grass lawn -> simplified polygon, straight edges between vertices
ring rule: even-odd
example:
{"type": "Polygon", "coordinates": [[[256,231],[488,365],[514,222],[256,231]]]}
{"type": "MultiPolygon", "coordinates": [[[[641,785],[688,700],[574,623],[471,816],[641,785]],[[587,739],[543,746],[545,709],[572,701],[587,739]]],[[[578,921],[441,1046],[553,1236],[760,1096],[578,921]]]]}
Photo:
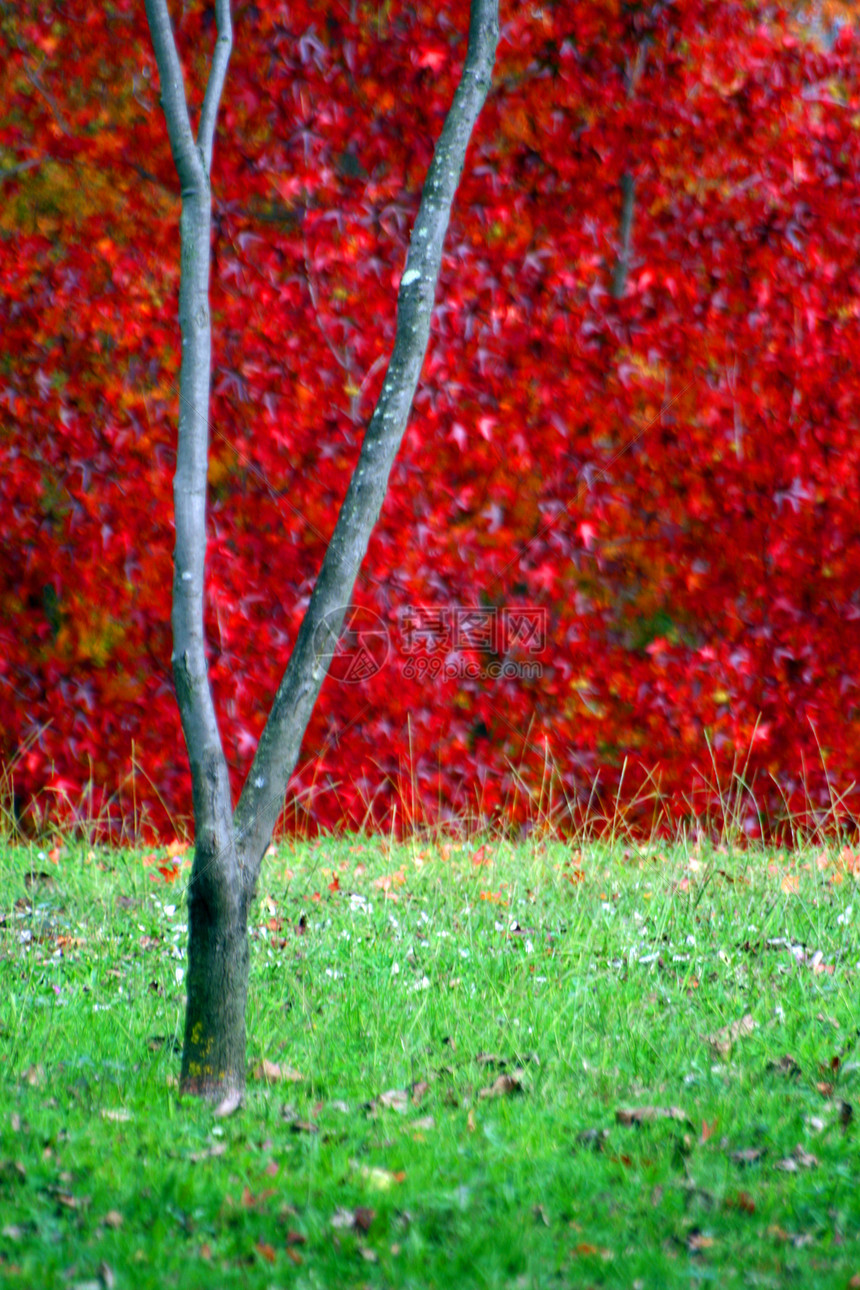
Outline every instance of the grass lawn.
{"type": "Polygon", "coordinates": [[[554,841],[403,844],[348,838],[282,847],[266,863],[253,921],[248,1090],[244,1108],[227,1119],[177,1094],[185,940],[182,862],[79,846],[0,849],[0,1279],[12,1286],[125,1287],[561,1287],[860,1286],[860,1015],[860,859],[850,850],[739,853],[676,846],[573,848],[554,841]]]}

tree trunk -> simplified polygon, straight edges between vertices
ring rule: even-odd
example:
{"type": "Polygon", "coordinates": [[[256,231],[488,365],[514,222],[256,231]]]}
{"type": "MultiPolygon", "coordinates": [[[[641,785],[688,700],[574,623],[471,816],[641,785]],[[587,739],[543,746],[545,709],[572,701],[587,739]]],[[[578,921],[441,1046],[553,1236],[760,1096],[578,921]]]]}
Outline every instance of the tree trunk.
{"type": "Polygon", "coordinates": [[[228,772],[209,683],[204,634],[207,464],[211,342],[208,298],[211,222],[210,178],[215,124],[232,42],[229,0],[216,0],[217,40],[196,141],[192,134],[182,73],[165,0],[146,0],[171,148],[182,189],[180,319],[182,346],[177,462],[174,489],[176,532],[173,611],[173,671],[193,782],[195,850],[189,893],[187,1008],[181,1085],[184,1091],[237,1105],[245,1082],[245,1020],[249,971],[248,914],[263,856],[268,846],[371,534],[383,502],[393,461],[401,443],[426,351],[445,234],[471,134],[490,86],[498,36],[498,0],[472,0],[467,57],[427,178],[398,294],[396,338],[382,393],[367,430],[357,464],[303,622],[234,816],[228,772]]]}
{"type": "MultiPolygon", "coordinates": [[[[188,903],[188,932],[187,1003],[181,1081],[183,1091],[218,1099],[240,1094],[244,1088],[246,1041],[245,1019],[249,976],[248,904],[241,881],[227,886],[220,894],[210,880],[224,862],[225,857],[207,857],[199,845],[196,850],[188,903]]],[[[236,866],[235,844],[230,845],[234,854],[226,859],[231,868],[236,866]]]]}

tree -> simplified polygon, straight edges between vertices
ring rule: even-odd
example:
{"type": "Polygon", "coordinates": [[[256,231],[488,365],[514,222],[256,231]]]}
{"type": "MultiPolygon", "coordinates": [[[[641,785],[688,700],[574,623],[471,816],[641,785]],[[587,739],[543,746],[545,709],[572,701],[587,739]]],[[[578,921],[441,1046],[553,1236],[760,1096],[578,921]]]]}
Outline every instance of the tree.
{"type": "Polygon", "coordinates": [[[217,117],[232,47],[231,0],[216,0],[217,37],[196,137],[192,130],[182,71],[166,0],[146,0],[146,9],[161,82],[161,99],[182,194],[179,320],[182,338],[177,463],[174,484],[176,531],[172,624],[174,681],[192,774],[195,848],[189,891],[187,1002],[182,1070],[183,1090],[212,1098],[237,1100],[245,1086],[245,1020],[249,970],[248,915],[263,857],[273,832],[309,720],[383,499],[394,458],[401,444],[426,351],[445,234],[471,134],[490,87],[498,37],[498,0],[473,0],[464,69],[426,179],[398,295],[397,333],[382,392],[365,434],[361,452],[301,628],[235,811],[208,673],[204,631],[204,592],[211,352],[209,301],[212,160],[217,117]]]}

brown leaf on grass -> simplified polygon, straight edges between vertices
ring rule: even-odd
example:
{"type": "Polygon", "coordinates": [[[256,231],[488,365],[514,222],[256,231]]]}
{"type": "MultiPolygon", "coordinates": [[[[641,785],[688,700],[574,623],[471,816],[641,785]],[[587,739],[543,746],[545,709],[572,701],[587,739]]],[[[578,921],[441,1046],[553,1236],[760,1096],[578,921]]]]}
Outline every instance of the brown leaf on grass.
{"type": "MultiPolygon", "coordinates": [[[[357,1170],[362,1180],[371,1188],[375,1190],[388,1190],[396,1184],[402,1183],[406,1177],[405,1171],[392,1171],[380,1166],[371,1166],[362,1164],[357,1166],[357,1170]]],[[[353,1162],[353,1167],[356,1167],[356,1162],[353,1162]]]]}
{"type": "Polygon", "coordinates": [[[260,1256],[268,1263],[274,1264],[276,1260],[276,1253],[273,1247],[268,1243],[261,1241],[255,1243],[255,1248],[260,1256]]]}
{"type": "Polygon", "coordinates": [[[368,1232],[374,1220],[376,1214],[375,1210],[369,1207],[361,1206],[356,1206],[353,1211],[354,1224],[357,1229],[364,1233],[368,1232]]]}
{"type": "Polygon", "coordinates": [[[391,1109],[404,1114],[408,1106],[409,1097],[405,1090],[395,1089],[390,1089],[380,1094],[377,1100],[378,1104],[387,1109],[391,1109]]]}
{"type": "Polygon", "coordinates": [[[695,1230],[689,1233],[686,1241],[687,1249],[692,1253],[697,1253],[712,1248],[715,1243],[715,1238],[695,1230]]]}
{"type": "Polygon", "coordinates": [[[252,1075],[254,1079],[269,1083],[290,1082],[300,1082],[304,1078],[302,1074],[288,1065],[276,1063],[264,1058],[253,1068],[252,1075]]]}
{"type": "Polygon", "coordinates": [[[757,1163],[762,1159],[765,1153],[763,1149],[759,1148],[748,1148],[744,1149],[740,1149],[730,1153],[730,1158],[734,1163],[743,1167],[747,1167],[757,1163]]]}
{"type": "Polygon", "coordinates": [[[681,1122],[689,1122],[689,1118],[683,1110],[676,1106],[665,1107],[651,1106],[630,1108],[618,1108],[615,1113],[616,1123],[627,1126],[638,1125],[663,1119],[668,1119],[681,1122]]]}
{"type": "Polygon", "coordinates": [[[751,1014],[746,1014],[742,1018],[719,1029],[711,1034],[699,1036],[706,1043],[719,1055],[723,1057],[729,1056],[734,1045],[738,1040],[752,1033],[756,1025],[754,1018],[751,1014]]]}
{"type": "Polygon", "coordinates": [[[418,1106],[423,1099],[430,1090],[430,1084],[423,1080],[414,1083],[411,1087],[411,1100],[414,1105],[418,1106]]]}
{"type": "Polygon", "coordinates": [[[609,1135],[609,1129],[592,1127],[580,1131],[577,1135],[576,1141],[580,1146],[588,1148],[596,1152],[603,1152],[605,1142],[609,1135]]]}
{"type": "Polygon", "coordinates": [[[796,1172],[801,1168],[816,1168],[819,1162],[815,1156],[805,1150],[802,1145],[798,1144],[790,1156],[775,1163],[775,1168],[785,1172],[796,1172]]]}
{"type": "Polygon", "coordinates": [[[122,1123],[131,1121],[133,1117],[132,1113],[129,1109],[120,1107],[121,1108],[102,1108],[101,1113],[102,1118],[109,1121],[118,1122],[122,1123]]]}
{"type": "Polygon", "coordinates": [[[219,1157],[225,1154],[227,1150],[227,1143],[218,1141],[205,1149],[198,1152],[191,1153],[188,1158],[192,1163],[198,1163],[206,1159],[211,1158],[219,1157]]]}
{"type": "Polygon", "coordinates": [[[476,1132],[477,1124],[473,1109],[470,1109],[467,1115],[467,1128],[469,1132],[476,1132]]]}
{"type": "Polygon", "coordinates": [[[109,1211],[104,1215],[103,1222],[106,1226],[114,1230],[118,1229],[123,1225],[124,1219],[123,1214],[114,1209],[109,1211]]]}
{"type": "Polygon", "coordinates": [[[84,1209],[90,1204],[91,1196],[76,1196],[73,1194],[62,1190],[58,1190],[53,1193],[57,1203],[67,1209],[76,1210],[84,1209]]]}
{"type": "Polygon", "coordinates": [[[756,1209],[756,1204],[752,1196],[747,1191],[740,1191],[735,1194],[726,1198],[724,1204],[726,1208],[732,1209],[736,1209],[744,1213],[753,1214],[756,1209]]]}
{"type": "Polygon", "coordinates": [[[27,889],[31,889],[35,886],[43,885],[48,890],[55,888],[55,880],[52,874],[42,871],[32,871],[24,874],[24,884],[27,889]]]}
{"type": "Polygon", "coordinates": [[[795,1078],[799,1077],[801,1073],[801,1069],[800,1065],[793,1056],[786,1054],[777,1061],[769,1061],[766,1067],[766,1071],[782,1074],[790,1078],[795,1078]]]}
{"type": "Polygon", "coordinates": [[[408,1128],[420,1132],[424,1132],[432,1130],[435,1126],[435,1121],[433,1115],[428,1115],[415,1119],[408,1128]]]}
{"type": "MultiPolygon", "coordinates": [[[[335,1212],[330,1221],[332,1226],[338,1229],[351,1230],[356,1230],[366,1234],[372,1225],[376,1215],[376,1211],[370,1207],[362,1206],[357,1206],[353,1209],[339,1208],[335,1212]]],[[[307,1239],[302,1237],[302,1243],[307,1239]]]]}
{"type": "Polygon", "coordinates": [[[31,1064],[25,1071],[23,1077],[27,1084],[33,1087],[40,1087],[44,1084],[45,1078],[45,1072],[44,1067],[40,1064],[31,1064]]]}
{"type": "Polygon", "coordinates": [[[307,1236],[303,1233],[294,1229],[288,1229],[285,1239],[288,1246],[303,1245],[307,1243],[307,1236]]]}
{"type": "Polygon", "coordinates": [[[214,1118],[219,1119],[227,1118],[233,1115],[241,1108],[243,1100],[241,1091],[234,1089],[226,1093],[213,1112],[214,1118]]]}
{"type": "Polygon", "coordinates": [[[773,1238],[779,1240],[789,1243],[796,1248],[802,1248],[813,1243],[815,1238],[812,1234],[806,1233],[793,1233],[786,1230],[779,1225],[773,1224],[767,1228],[767,1234],[773,1238]]]}
{"type": "Polygon", "coordinates": [[[281,1118],[289,1125],[291,1132],[300,1133],[316,1134],[319,1130],[317,1125],[310,1121],[300,1118],[297,1110],[292,1104],[283,1104],[281,1110],[281,1118]]]}
{"type": "Polygon", "coordinates": [[[700,1146],[708,1141],[716,1132],[719,1122],[716,1117],[711,1124],[704,1120],[702,1122],[702,1126],[701,1135],[699,1140],[700,1146]]]}
{"type": "Polygon", "coordinates": [[[478,1094],[479,1098],[485,1099],[518,1094],[523,1092],[523,1081],[525,1072],[518,1068],[508,1073],[500,1074],[491,1086],[481,1089],[478,1094]]]}
{"type": "Polygon", "coordinates": [[[839,1114],[840,1122],[843,1132],[846,1132],[853,1120],[854,1113],[852,1104],[844,1100],[840,1100],[839,1105],[839,1114]]]}

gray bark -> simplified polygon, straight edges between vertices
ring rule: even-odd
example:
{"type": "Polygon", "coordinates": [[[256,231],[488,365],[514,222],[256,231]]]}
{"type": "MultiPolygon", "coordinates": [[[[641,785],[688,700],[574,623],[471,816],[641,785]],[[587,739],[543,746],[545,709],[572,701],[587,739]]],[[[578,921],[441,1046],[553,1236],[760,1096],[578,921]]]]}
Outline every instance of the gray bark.
{"type": "Polygon", "coordinates": [[[382,391],[303,622],[236,810],[232,814],[229,778],[208,678],[203,623],[211,331],[208,301],[211,215],[210,178],[215,127],[232,44],[230,0],[216,0],[217,40],[196,141],[192,133],[181,69],[165,0],[146,0],[146,9],[161,82],[161,96],[173,158],[182,189],[180,319],[182,346],[177,461],[174,489],[176,536],[173,600],[174,679],[192,775],[196,846],[189,889],[188,989],[182,1075],[182,1089],[209,1097],[233,1099],[243,1091],[245,1072],[245,1022],[249,957],[247,919],[262,859],[272,835],[301,746],[386,489],[394,459],[401,443],[426,351],[445,234],[471,135],[490,86],[498,36],[498,0],[472,0],[467,54],[462,76],[428,172],[399,290],[395,344],[382,391]]]}
{"type": "Polygon", "coordinates": [[[632,234],[635,199],[635,181],[632,175],[625,171],[622,176],[620,185],[622,194],[622,208],[620,226],[620,248],[613,274],[611,294],[614,299],[620,300],[624,297],[632,252],[632,234]]]}

